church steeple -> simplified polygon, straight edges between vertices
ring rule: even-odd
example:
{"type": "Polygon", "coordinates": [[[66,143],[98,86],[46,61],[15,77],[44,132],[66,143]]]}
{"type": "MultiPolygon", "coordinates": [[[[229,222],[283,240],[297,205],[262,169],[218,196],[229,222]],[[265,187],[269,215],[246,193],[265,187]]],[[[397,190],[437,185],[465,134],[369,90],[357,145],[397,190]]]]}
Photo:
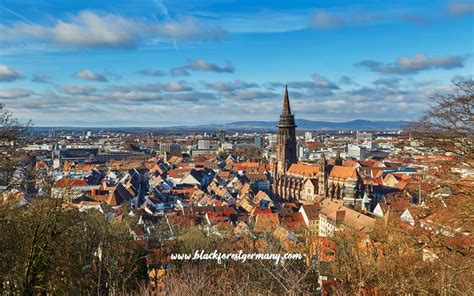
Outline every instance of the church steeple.
{"type": "Polygon", "coordinates": [[[285,89],[284,98],[281,112],[280,117],[280,119],[278,127],[296,127],[294,116],[291,112],[290,102],[289,101],[288,88],[286,85],[285,89]]]}
{"type": "Polygon", "coordinates": [[[282,115],[291,115],[291,111],[289,99],[288,90],[288,88],[286,84],[284,98],[281,114],[282,115]]]}
{"type": "Polygon", "coordinates": [[[278,149],[277,153],[278,161],[278,171],[282,173],[286,172],[290,165],[297,162],[296,137],[295,130],[296,126],[294,116],[291,111],[288,92],[288,88],[286,86],[284,96],[283,103],[278,126],[278,149]]]}

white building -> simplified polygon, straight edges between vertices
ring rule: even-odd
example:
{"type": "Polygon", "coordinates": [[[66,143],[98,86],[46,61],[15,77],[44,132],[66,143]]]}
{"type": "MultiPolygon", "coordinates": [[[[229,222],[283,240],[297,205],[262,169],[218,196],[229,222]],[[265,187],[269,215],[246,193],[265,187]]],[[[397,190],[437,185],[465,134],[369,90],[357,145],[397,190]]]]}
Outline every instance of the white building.
{"type": "Polygon", "coordinates": [[[358,160],[362,160],[366,159],[367,155],[367,148],[362,146],[356,145],[349,145],[348,147],[347,156],[358,159],[358,160]]]}
{"type": "Polygon", "coordinates": [[[374,138],[373,137],[372,133],[369,133],[363,132],[361,133],[357,133],[356,138],[357,140],[370,141],[374,138]]]}
{"type": "Polygon", "coordinates": [[[199,140],[198,143],[198,149],[210,149],[210,141],[208,140],[199,140]]]}
{"type": "Polygon", "coordinates": [[[346,228],[346,227],[361,232],[371,231],[375,223],[375,219],[344,206],[342,201],[334,201],[326,199],[321,202],[321,209],[319,215],[319,236],[330,237],[334,235],[336,231],[346,228]]]}

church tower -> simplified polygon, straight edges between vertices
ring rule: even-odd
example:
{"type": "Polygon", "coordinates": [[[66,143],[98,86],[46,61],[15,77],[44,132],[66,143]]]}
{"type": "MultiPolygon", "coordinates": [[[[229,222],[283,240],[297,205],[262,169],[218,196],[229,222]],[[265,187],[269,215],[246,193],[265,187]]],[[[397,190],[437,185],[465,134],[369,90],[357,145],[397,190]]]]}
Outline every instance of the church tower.
{"type": "Polygon", "coordinates": [[[328,185],[327,179],[328,175],[327,170],[327,161],[324,153],[321,153],[321,158],[319,162],[319,168],[318,189],[318,193],[322,199],[327,197],[328,185]]]}
{"type": "Polygon", "coordinates": [[[286,86],[282,109],[278,126],[278,142],[277,155],[278,165],[277,169],[279,174],[283,174],[286,172],[290,165],[297,162],[297,153],[296,146],[297,146],[295,130],[296,126],[294,117],[291,113],[288,91],[288,89],[286,86]]]}

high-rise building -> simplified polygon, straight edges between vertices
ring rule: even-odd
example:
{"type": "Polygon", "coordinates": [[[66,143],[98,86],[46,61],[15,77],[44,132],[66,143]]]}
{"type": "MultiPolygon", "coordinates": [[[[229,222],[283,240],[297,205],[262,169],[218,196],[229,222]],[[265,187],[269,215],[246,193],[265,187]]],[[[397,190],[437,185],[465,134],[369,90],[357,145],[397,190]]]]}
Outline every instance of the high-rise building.
{"type": "Polygon", "coordinates": [[[296,139],[295,128],[297,127],[295,123],[294,115],[291,114],[290,102],[289,101],[288,89],[286,86],[284,97],[282,109],[278,126],[278,145],[277,149],[278,171],[280,173],[284,173],[288,169],[290,165],[297,162],[297,150],[296,146],[297,144],[296,139]]]}
{"type": "Polygon", "coordinates": [[[300,160],[304,158],[305,157],[304,154],[305,146],[302,144],[298,144],[298,159],[300,159],[300,160]]]}
{"type": "Polygon", "coordinates": [[[210,141],[208,140],[199,140],[198,143],[198,149],[210,149],[210,141]]]}
{"type": "Polygon", "coordinates": [[[217,136],[219,140],[221,143],[225,142],[226,135],[225,130],[219,130],[217,134],[217,136]]]}
{"type": "Polygon", "coordinates": [[[305,132],[305,140],[306,142],[310,142],[313,141],[313,133],[311,132],[305,132]]]}
{"type": "Polygon", "coordinates": [[[261,136],[256,136],[254,139],[255,147],[260,148],[264,147],[263,146],[263,140],[261,136]]]}
{"type": "Polygon", "coordinates": [[[160,152],[163,153],[168,153],[172,155],[180,155],[181,153],[181,145],[180,145],[176,143],[161,143],[160,146],[160,152]]]}

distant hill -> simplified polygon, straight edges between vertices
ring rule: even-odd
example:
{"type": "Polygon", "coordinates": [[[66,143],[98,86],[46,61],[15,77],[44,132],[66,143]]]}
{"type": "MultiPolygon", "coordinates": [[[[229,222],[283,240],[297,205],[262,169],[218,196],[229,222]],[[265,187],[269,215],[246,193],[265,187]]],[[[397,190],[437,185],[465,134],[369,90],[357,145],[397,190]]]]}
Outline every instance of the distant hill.
{"type": "MultiPolygon", "coordinates": [[[[337,122],[315,121],[300,119],[295,121],[299,129],[308,130],[397,130],[408,124],[408,122],[398,121],[380,121],[356,120],[345,122],[337,122]]],[[[204,127],[216,129],[222,128],[223,129],[233,129],[252,130],[250,129],[267,130],[274,129],[279,122],[257,121],[240,121],[226,124],[214,125],[197,126],[194,128],[204,128],[204,127]]]]}
{"type": "MultiPolygon", "coordinates": [[[[221,129],[235,131],[250,131],[254,130],[263,131],[276,131],[277,121],[240,121],[231,123],[188,126],[149,127],[125,127],[116,122],[99,123],[96,127],[78,124],[74,126],[54,127],[33,127],[32,129],[38,131],[47,131],[51,129],[56,130],[72,131],[97,130],[104,130],[122,132],[137,132],[150,131],[173,132],[198,131],[215,131],[221,129]]],[[[389,130],[398,130],[409,123],[404,121],[382,121],[356,120],[345,122],[337,122],[315,121],[300,119],[295,121],[299,130],[376,130],[380,131],[389,130]]]]}

